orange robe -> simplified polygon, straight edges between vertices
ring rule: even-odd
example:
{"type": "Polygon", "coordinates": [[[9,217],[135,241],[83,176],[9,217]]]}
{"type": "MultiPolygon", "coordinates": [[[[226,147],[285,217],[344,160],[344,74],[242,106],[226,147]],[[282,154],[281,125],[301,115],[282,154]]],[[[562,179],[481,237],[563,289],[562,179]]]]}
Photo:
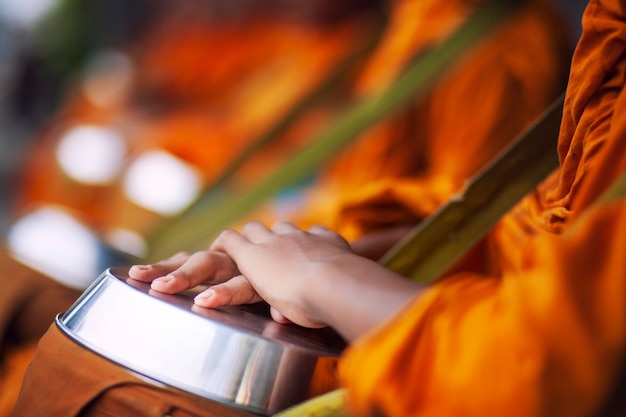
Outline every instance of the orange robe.
{"type": "Polygon", "coordinates": [[[625,415],[624,364],[626,345],[626,198],[597,207],[593,202],[626,167],[626,93],[622,92],[626,77],[626,12],[623,2],[615,0],[591,0],[583,19],[583,34],[574,54],[559,143],[561,168],[503,218],[487,238],[486,266],[483,273],[458,272],[440,279],[401,313],[351,346],[341,367],[342,378],[349,391],[354,415],[419,416],[582,416],[625,415]]]}
{"type": "MultiPolygon", "coordinates": [[[[570,57],[570,43],[562,20],[550,3],[543,0],[531,0],[460,60],[432,89],[423,99],[416,100],[405,109],[370,129],[332,163],[305,199],[305,218],[312,223],[325,222],[350,240],[398,223],[416,223],[431,213],[461,187],[463,183],[535,119],[565,88],[570,57]]],[[[404,68],[413,54],[432,46],[455,30],[475,6],[476,1],[456,0],[443,3],[437,1],[395,0],[389,24],[379,45],[357,80],[354,96],[367,96],[384,90],[404,68]]]]}

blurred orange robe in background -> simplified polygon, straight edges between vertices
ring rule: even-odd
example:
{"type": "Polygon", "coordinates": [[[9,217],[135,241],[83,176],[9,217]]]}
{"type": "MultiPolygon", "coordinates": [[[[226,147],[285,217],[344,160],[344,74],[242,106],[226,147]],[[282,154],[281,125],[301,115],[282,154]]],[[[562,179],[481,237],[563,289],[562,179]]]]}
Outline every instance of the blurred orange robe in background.
{"type": "MultiPolygon", "coordinates": [[[[259,135],[283,117],[296,103],[309,94],[349,55],[360,48],[373,30],[374,14],[371,10],[358,10],[337,22],[302,22],[274,16],[246,16],[240,20],[218,19],[181,12],[174,4],[172,16],[167,14],[153,22],[139,39],[134,39],[120,49],[131,61],[130,80],[114,78],[115,68],[103,73],[87,74],[68,95],[61,108],[48,127],[42,131],[31,150],[24,170],[22,192],[18,197],[17,212],[42,204],[58,204],[73,210],[90,226],[102,234],[113,228],[128,228],[141,235],[149,233],[167,218],[129,200],[123,190],[124,171],[114,181],[104,184],[86,184],[69,178],[56,157],[57,149],[65,134],[77,126],[94,126],[110,128],[122,136],[128,148],[124,157],[124,170],[146,152],[157,150],[167,152],[197,170],[205,187],[259,135]]],[[[293,137],[283,140],[255,167],[262,172],[272,166],[273,159],[288,154],[304,140],[293,137]]],[[[329,94],[326,104],[341,100],[341,94],[329,94]]]]}
{"type": "MultiPolygon", "coordinates": [[[[306,223],[326,223],[351,240],[397,224],[415,224],[431,213],[455,192],[499,151],[519,134],[564,90],[570,59],[570,43],[561,18],[547,1],[531,0],[478,45],[441,79],[423,99],[413,102],[403,110],[370,129],[330,164],[303,200],[302,215],[295,218],[306,223]]],[[[413,54],[434,46],[459,26],[475,6],[476,1],[456,0],[443,3],[436,1],[395,0],[387,29],[379,45],[357,79],[354,96],[361,97],[379,93],[392,83],[407,65],[413,54]]]]}
{"type": "Polygon", "coordinates": [[[343,362],[342,375],[350,394],[354,415],[419,416],[543,416],[592,417],[625,415],[626,301],[626,200],[622,198],[609,204],[593,205],[595,200],[626,168],[626,94],[623,89],[626,79],[626,10],[623,0],[592,0],[584,14],[583,34],[573,59],[558,149],[562,167],[503,218],[487,238],[484,273],[460,272],[442,278],[396,317],[352,345],[343,362]]]}

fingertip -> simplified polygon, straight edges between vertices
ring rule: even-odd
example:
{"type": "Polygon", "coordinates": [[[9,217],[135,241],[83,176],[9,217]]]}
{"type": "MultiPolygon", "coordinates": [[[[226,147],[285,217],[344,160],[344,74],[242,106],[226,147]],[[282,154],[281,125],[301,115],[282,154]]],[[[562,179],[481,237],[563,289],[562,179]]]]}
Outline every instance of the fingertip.
{"type": "Polygon", "coordinates": [[[173,284],[177,281],[175,277],[171,274],[170,274],[154,279],[151,284],[151,288],[156,291],[169,293],[172,292],[176,292],[178,289],[175,288],[173,284]]]}
{"type": "Polygon", "coordinates": [[[139,264],[135,264],[137,265],[132,265],[129,270],[144,271],[152,269],[153,266],[149,264],[145,265],[139,264]]]}
{"type": "Polygon", "coordinates": [[[283,324],[288,324],[293,322],[290,320],[276,309],[277,308],[271,307],[270,310],[270,314],[273,320],[278,323],[283,324]]]}
{"type": "Polygon", "coordinates": [[[200,306],[208,308],[214,308],[218,306],[216,302],[217,297],[215,291],[210,288],[200,293],[194,297],[194,303],[200,306]]]}
{"type": "Polygon", "coordinates": [[[144,273],[148,272],[152,269],[152,265],[133,265],[129,268],[128,273],[129,277],[133,278],[137,278],[142,277],[144,273]]]}

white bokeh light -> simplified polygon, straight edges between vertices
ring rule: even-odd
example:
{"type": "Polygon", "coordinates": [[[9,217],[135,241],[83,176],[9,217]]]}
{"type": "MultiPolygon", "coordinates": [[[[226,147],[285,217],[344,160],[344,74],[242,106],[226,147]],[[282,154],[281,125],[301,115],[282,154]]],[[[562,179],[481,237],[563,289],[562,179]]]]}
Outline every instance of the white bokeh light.
{"type": "Polygon", "coordinates": [[[121,251],[132,255],[141,258],[147,255],[148,251],[148,246],[146,240],[139,234],[129,229],[115,228],[108,231],[104,234],[104,238],[107,243],[114,248],[121,251]]]}
{"type": "Polygon", "coordinates": [[[171,154],[163,151],[150,151],[138,157],[129,167],[124,178],[124,190],[128,198],[136,204],[165,216],[171,216],[182,210],[196,199],[201,189],[201,178],[198,172],[194,167],[171,154]]]}
{"type": "Polygon", "coordinates": [[[60,165],[65,173],[76,181],[87,184],[108,184],[120,173],[127,149],[124,139],[119,133],[112,129],[100,126],[82,125],[69,130],[61,139],[57,149],[57,157],[60,165]]]}
{"type": "Polygon", "coordinates": [[[99,249],[100,247],[98,237],[84,225],[63,210],[51,206],[41,208],[19,219],[9,230],[7,237],[7,245],[12,256],[20,261],[70,287],[80,289],[86,288],[97,276],[99,249]]]}
{"type": "Polygon", "coordinates": [[[56,4],[56,0],[0,0],[0,15],[4,15],[9,19],[18,24],[27,27],[35,24],[56,4]]]}

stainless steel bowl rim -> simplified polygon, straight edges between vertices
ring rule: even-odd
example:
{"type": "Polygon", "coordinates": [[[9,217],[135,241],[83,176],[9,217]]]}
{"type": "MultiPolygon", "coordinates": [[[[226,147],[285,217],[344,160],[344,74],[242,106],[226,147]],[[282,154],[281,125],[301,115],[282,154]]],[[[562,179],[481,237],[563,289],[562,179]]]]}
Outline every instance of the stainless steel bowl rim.
{"type": "Polygon", "coordinates": [[[335,360],[341,353],[346,344],[330,329],[317,330],[281,325],[257,310],[244,308],[204,309],[193,304],[193,294],[167,295],[151,291],[149,285],[129,279],[126,268],[109,268],[86,290],[70,309],[56,317],[56,325],[68,337],[93,352],[155,383],[165,385],[258,414],[273,414],[305,399],[318,359],[322,357],[335,360]]]}

